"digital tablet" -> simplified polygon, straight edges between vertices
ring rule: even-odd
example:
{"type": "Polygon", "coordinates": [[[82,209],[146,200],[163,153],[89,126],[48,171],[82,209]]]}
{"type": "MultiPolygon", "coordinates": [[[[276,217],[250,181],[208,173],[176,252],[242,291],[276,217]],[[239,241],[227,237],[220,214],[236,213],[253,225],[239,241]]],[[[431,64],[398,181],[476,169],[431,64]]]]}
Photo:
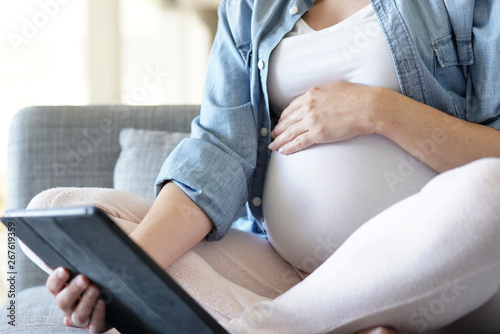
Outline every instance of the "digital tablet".
{"type": "Polygon", "coordinates": [[[35,210],[8,210],[1,219],[5,226],[15,224],[16,235],[52,269],[63,266],[69,270],[73,277],[80,273],[88,277],[91,282],[100,288],[100,296],[106,303],[106,313],[107,321],[123,334],[132,333],[227,333],[221,325],[214,319],[193,299],[100,209],[93,207],[64,208],[35,210]]]}

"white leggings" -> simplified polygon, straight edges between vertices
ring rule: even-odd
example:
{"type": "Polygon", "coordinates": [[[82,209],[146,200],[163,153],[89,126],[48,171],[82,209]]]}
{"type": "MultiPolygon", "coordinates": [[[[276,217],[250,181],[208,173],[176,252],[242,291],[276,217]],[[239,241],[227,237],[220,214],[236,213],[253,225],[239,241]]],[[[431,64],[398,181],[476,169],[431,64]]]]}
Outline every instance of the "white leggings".
{"type": "MultiPolygon", "coordinates": [[[[276,253],[265,239],[239,231],[232,230],[222,241],[210,243],[203,241],[166,270],[173,277],[219,321],[232,333],[351,333],[377,325],[391,326],[402,333],[500,333],[500,171],[500,159],[483,159],[439,175],[431,181],[418,193],[394,205],[369,221],[360,228],[323,264],[307,277],[287,263],[276,253]]],[[[94,205],[103,208],[128,234],[136,227],[152,203],[133,195],[111,189],[95,189],[59,188],[40,193],[30,204],[29,208],[78,205],[94,205]]],[[[31,258],[43,268],[43,263],[33,254],[29,254],[31,258]]]]}

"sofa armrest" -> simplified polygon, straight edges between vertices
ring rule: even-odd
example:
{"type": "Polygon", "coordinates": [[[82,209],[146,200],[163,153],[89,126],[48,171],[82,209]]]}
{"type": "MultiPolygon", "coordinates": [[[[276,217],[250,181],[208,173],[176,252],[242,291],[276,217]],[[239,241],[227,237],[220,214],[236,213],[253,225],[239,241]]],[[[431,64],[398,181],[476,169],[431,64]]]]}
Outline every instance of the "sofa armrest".
{"type": "MultiPolygon", "coordinates": [[[[8,186],[7,209],[24,208],[34,196],[44,190],[55,187],[113,187],[113,170],[120,151],[118,138],[120,130],[127,127],[143,129],[190,132],[190,121],[199,114],[199,105],[143,106],[109,105],[104,106],[50,106],[32,107],[21,110],[14,117],[10,127],[8,157],[8,186]]],[[[46,275],[25,258],[23,253],[18,255],[18,272],[17,287],[18,291],[31,286],[44,283],[46,275]]]]}

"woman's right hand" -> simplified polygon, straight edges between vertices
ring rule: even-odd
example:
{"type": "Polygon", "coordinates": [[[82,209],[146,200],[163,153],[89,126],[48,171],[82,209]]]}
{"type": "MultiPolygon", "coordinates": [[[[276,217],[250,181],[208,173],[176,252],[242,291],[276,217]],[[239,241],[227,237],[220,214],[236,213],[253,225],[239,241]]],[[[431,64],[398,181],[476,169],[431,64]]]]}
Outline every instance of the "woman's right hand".
{"type": "Polygon", "coordinates": [[[47,289],[55,296],[57,306],[61,309],[65,317],[64,324],[71,327],[86,328],[93,333],[101,333],[110,330],[111,326],[105,322],[105,303],[102,299],[98,299],[99,291],[97,286],[90,284],[89,279],[82,275],[78,275],[68,283],[70,275],[68,271],[63,267],[59,267],[49,276],[46,282],[47,289]]]}

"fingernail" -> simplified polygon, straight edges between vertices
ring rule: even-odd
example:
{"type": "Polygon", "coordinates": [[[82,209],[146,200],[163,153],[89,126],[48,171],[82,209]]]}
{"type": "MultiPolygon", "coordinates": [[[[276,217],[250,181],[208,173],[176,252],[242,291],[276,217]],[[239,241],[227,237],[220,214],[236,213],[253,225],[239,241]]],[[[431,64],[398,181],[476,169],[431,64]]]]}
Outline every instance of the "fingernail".
{"type": "Polygon", "coordinates": [[[284,148],[282,147],[277,151],[281,154],[285,154],[282,152],[284,152],[284,148]]]}
{"type": "Polygon", "coordinates": [[[97,302],[95,307],[102,308],[104,308],[105,304],[106,303],[102,300],[100,298],[97,302]]]}
{"type": "Polygon", "coordinates": [[[84,280],[82,275],[78,275],[76,279],[76,285],[81,288],[84,288],[86,286],[86,282],[84,280]]]}
{"type": "Polygon", "coordinates": [[[71,317],[71,321],[75,326],[80,328],[84,328],[88,325],[89,321],[89,319],[88,319],[84,322],[80,322],[75,319],[75,313],[72,313],[71,317]]]}
{"type": "Polygon", "coordinates": [[[273,141],[271,144],[270,143],[268,147],[270,150],[274,150],[275,146],[273,141]]]}
{"type": "Polygon", "coordinates": [[[98,290],[95,288],[92,287],[88,289],[86,293],[89,297],[93,298],[94,297],[98,294],[98,290]]]}
{"type": "Polygon", "coordinates": [[[56,276],[61,279],[63,279],[67,277],[66,274],[65,270],[61,267],[56,270],[56,276]]]}

